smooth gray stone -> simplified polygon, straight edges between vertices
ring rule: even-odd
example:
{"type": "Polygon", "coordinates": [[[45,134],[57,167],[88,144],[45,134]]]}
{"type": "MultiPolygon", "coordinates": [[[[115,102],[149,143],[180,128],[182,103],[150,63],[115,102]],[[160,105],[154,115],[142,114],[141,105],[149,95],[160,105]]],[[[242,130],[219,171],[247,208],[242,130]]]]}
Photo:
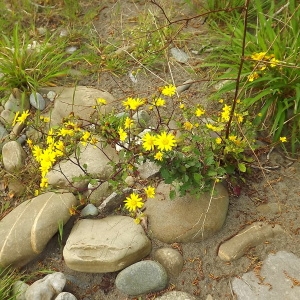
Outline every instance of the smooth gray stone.
{"type": "Polygon", "coordinates": [[[36,109],[41,111],[45,109],[46,105],[46,103],[42,95],[36,92],[37,93],[32,93],[30,96],[30,103],[35,109],[36,107],[36,109]]]}
{"type": "Polygon", "coordinates": [[[117,289],[128,295],[133,296],[139,295],[147,293],[154,292],[162,290],[167,286],[168,282],[168,278],[166,270],[157,262],[149,260],[144,260],[146,261],[141,261],[134,264],[121,271],[117,276],[115,282],[117,289]]]}

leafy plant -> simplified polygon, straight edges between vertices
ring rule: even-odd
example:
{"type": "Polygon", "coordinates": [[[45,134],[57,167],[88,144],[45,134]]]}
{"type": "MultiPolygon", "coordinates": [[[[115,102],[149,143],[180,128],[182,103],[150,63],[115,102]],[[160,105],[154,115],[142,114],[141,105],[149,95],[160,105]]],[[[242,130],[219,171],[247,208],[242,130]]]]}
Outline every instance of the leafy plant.
{"type": "Polygon", "coordinates": [[[283,136],[287,136],[294,154],[299,143],[298,135],[300,127],[300,81],[299,64],[300,34],[298,21],[300,17],[300,6],[296,5],[296,1],[291,1],[281,8],[273,2],[266,14],[263,5],[257,0],[254,5],[256,14],[256,22],[248,22],[245,32],[243,19],[238,20],[234,18],[227,25],[228,31],[224,33],[215,25],[214,29],[222,36],[222,47],[217,49],[210,59],[213,61],[222,58],[218,67],[221,74],[218,79],[227,78],[232,78],[232,81],[227,81],[215,96],[218,97],[234,90],[241,61],[241,45],[245,34],[244,62],[240,78],[240,87],[239,96],[242,100],[246,110],[251,110],[256,117],[254,123],[268,129],[273,141],[278,141],[283,136]]]}
{"type": "Polygon", "coordinates": [[[79,59],[78,55],[75,53],[71,55],[67,54],[65,50],[68,42],[64,40],[54,41],[54,36],[53,36],[41,42],[29,40],[27,36],[21,33],[18,25],[15,25],[11,38],[3,34],[0,43],[0,71],[2,74],[0,81],[1,86],[0,90],[10,90],[13,88],[18,88],[22,90],[35,90],[41,86],[54,85],[55,80],[67,75],[70,67],[69,63],[79,59]]]}

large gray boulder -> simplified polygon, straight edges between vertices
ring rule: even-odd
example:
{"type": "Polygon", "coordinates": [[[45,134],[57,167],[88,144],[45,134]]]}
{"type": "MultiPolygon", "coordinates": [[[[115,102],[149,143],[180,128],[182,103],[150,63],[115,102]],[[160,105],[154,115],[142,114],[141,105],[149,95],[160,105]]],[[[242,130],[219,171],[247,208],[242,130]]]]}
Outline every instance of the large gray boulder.
{"type": "MultiPolygon", "coordinates": [[[[79,116],[84,120],[89,121],[91,117],[95,112],[94,106],[97,105],[96,99],[101,98],[107,100],[107,105],[99,106],[99,110],[103,113],[107,113],[111,111],[113,106],[114,98],[111,94],[106,91],[88,87],[82,86],[77,86],[75,87],[59,87],[43,88],[38,91],[41,93],[46,94],[50,91],[56,92],[57,96],[54,102],[54,106],[50,114],[51,120],[50,122],[51,126],[57,125],[61,123],[63,118],[67,117],[72,112],[75,116],[79,116]]],[[[84,122],[85,126],[88,122],[84,122]]]]}
{"type": "Polygon", "coordinates": [[[151,250],[151,243],[145,234],[141,225],[135,224],[132,218],[125,216],[110,216],[103,219],[98,219],[94,220],[88,219],[79,220],[74,226],[63,250],[63,254],[66,265],[71,269],[82,272],[100,273],[113,272],[120,270],[140,260],[149,254],[151,250]]]}
{"type": "Polygon", "coordinates": [[[170,200],[169,193],[172,187],[164,183],[160,183],[157,188],[155,198],[149,200],[145,203],[146,213],[148,217],[150,229],[154,237],[163,242],[168,243],[180,242],[184,243],[193,242],[198,242],[211,236],[222,228],[227,214],[229,199],[228,193],[225,187],[221,184],[216,184],[214,192],[208,192],[198,195],[186,195],[182,197],[177,197],[173,200],[170,200]]]}
{"type": "Polygon", "coordinates": [[[116,152],[113,148],[108,145],[104,147],[102,146],[101,141],[95,145],[88,144],[87,146],[79,145],[80,149],[80,153],[79,157],[76,157],[75,154],[71,155],[67,160],[64,160],[53,166],[53,168],[46,176],[48,179],[48,184],[59,187],[65,187],[72,183],[72,186],[81,190],[87,188],[88,184],[88,180],[83,179],[79,181],[75,179],[79,177],[85,175],[83,168],[83,166],[86,166],[86,172],[94,178],[98,178],[100,180],[107,180],[111,175],[113,171],[113,167],[109,164],[111,161],[116,162],[118,161],[118,156],[116,152]]]}
{"type": "Polygon", "coordinates": [[[77,201],[74,195],[70,193],[58,194],[49,192],[23,202],[0,221],[0,266],[5,267],[11,265],[14,267],[20,267],[25,265],[31,260],[41,253],[48,242],[58,230],[58,224],[61,222],[66,223],[70,217],[69,209],[72,205],[76,205],[77,201]]]}

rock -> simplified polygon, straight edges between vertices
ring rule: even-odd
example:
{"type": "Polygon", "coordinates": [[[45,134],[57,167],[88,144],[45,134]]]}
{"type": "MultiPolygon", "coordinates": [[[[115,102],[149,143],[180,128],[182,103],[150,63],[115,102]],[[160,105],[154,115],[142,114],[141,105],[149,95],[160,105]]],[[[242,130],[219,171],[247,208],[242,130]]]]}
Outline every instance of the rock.
{"type": "Polygon", "coordinates": [[[197,299],[193,296],[185,292],[179,291],[171,291],[169,292],[168,292],[159,297],[158,297],[154,299],[161,300],[195,300],[197,299]]]}
{"type": "MultiPolygon", "coordinates": [[[[57,95],[54,102],[54,106],[49,116],[51,118],[50,125],[52,126],[59,125],[64,117],[68,117],[71,112],[76,116],[80,116],[82,120],[86,120],[88,121],[83,121],[83,125],[88,125],[91,119],[91,116],[95,113],[95,109],[93,108],[96,104],[96,100],[99,98],[103,98],[107,101],[106,105],[99,106],[98,109],[102,114],[108,113],[112,110],[113,106],[114,98],[111,94],[103,90],[100,90],[83,86],[77,86],[75,87],[58,87],[44,88],[40,89],[40,93],[46,94],[50,91],[54,91],[57,95]]],[[[97,114],[95,119],[99,118],[98,114],[97,114]]]]}
{"type": "Polygon", "coordinates": [[[66,283],[66,279],[64,274],[60,272],[57,272],[50,274],[41,279],[36,281],[26,290],[25,297],[26,300],[51,300],[51,299],[62,291],[66,283]]]}
{"type": "Polygon", "coordinates": [[[189,58],[189,56],[183,51],[177,48],[171,48],[170,50],[171,54],[174,58],[177,61],[181,63],[187,63],[189,58]]]}
{"type": "Polygon", "coordinates": [[[9,141],[3,146],[2,151],[2,158],[4,167],[7,171],[12,172],[20,170],[24,165],[25,163],[26,153],[18,142],[14,141],[9,141]]]}
{"type": "Polygon", "coordinates": [[[0,119],[1,123],[5,125],[7,124],[11,125],[12,124],[15,117],[15,113],[9,110],[3,110],[0,115],[0,119]]]}
{"type": "Polygon", "coordinates": [[[118,193],[114,192],[102,202],[102,204],[98,207],[100,211],[104,211],[108,213],[110,213],[124,204],[123,202],[126,198],[132,191],[132,189],[131,188],[127,188],[123,190],[122,193],[118,193]]]}
{"type": "Polygon", "coordinates": [[[299,299],[300,291],[300,285],[293,282],[294,278],[298,283],[300,279],[299,273],[300,267],[300,258],[293,254],[285,251],[280,251],[275,254],[269,254],[263,263],[258,276],[252,271],[244,274],[239,278],[234,278],[232,282],[232,288],[238,300],[254,300],[289,299],[299,299]]]}
{"type": "Polygon", "coordinates": [[[56,300],[77,300],[77,298],[72,294],[68,292],[63,292],[59,294],[55,299],[56,300]]]}
{"type": "Polygon", "coordinates": [[[159,166],[154,162],[151,161],[147,159],[144,163],[137,165],[137,170],[139,174],[139,176],[143,179],[149,179],[154,177],[158,175],[159,174],[160,166],[159,166]]]}
{"type": "Polygon", "coordinates": [[[0,124],[0,145],[2,145],[2,141],[8,136],[8,133],[5,127],[0,124]]]}
{"type": "Polygon", "coordinates": [[[132,218],[125,216],[111,216],[101,219],[83,219],[78,221],[74,226],[63,250],[63,254],[66,265],[73,270],[82,272],[97,273],[114,272],[122,269],[140,260],[149,254],[151,250],[151,243],[145,234],[143,228],[139,225],[135,224],[132,218]]]}
{"type": "Polygon", "coordinates": [[[213,197],[211,197],[211,192],[207,192],[200,195],[186,195],[182,197],[177,196],[174,200],[170,200],[169,195],[172,186],[162,183],[157,186],[155,198],[145,202],[146,213],[148,216],[150,230],[151,230],[154,237],[163,242],[167,243],[180,242],[184,243],[193,242],[198,242],[211,236],[222,228],[227,212],[229,200],[228,192],[222,184],[216,185],[213,197]]]}
{"type": "Polygon", "coordinates": [[[35,92],[30,95],[30,104],[36,109],[41,111],[45,109],[46,105],[45,99],[43,97],[40,93],[35,92]]]}
{"type": "Polygon", "coordinates": [[[80,216],[82,217],[97,216],[99,213],[98,209],[92,204],[89,204],[85,206],[82,210],[80,216]]]}
{"type": "Polygon", "coordinates": [[[137,111],[132,117],[133,121],[134,119],[134,125],[135,123],[138,128],[144,128],[148,127],[148,123],[150,119],[150,116],[148,112],[144,110],[139,110],[141,111],[137,111]]]}
{"type": "Polygon", "coordinates": [[[90,182],[88,185],[88,190],[86,194],[86,196],[92,204],[94,204],[97,208],[112,192],[112,186],[107,182],[109,181],[105,181],[100,184],[98,182],[96,185],[92,185],[90,182]]]}
{"type": "Polygon", "coordinates": [[[155,261],[159,262],[165,269],[170,277],[178,277],[182,270],[184,262],[182,255],[176,250],[171,248],[160,248],[155,252],[154,257],[153,257],[155,261]]]}
{"type": "Polygon", "coordinates": [[[12,287],[12,295],[16,297],[15,300],[26,300],[25,295],[26,290],[28,289],[29,285],[22,281],[19,280],[15,282],[14,283],[12,287]]]}
{"type": "Polygon", "coordinates": [[[213,300],[213,298],[209,293],[206,298],[206,300],[213,300]]]}
{"type": "Polygon", "coordinates": [[[47,93],[47,97],[52,103],[54,101],[56,97],[56,93],[54,91],[50,91],[47,93]]]}
{"type": "Polygon", "coordinates": [[[41,253],[48,242],[57,231],[59,222],[65,223],[70,219],[69,208],[76,205],[77,201],[74,195],[70,193],[60,194],[50,192],[38,196],[32,199],[23,202],[1,220],[0,225],[0,266],[4,267],[11,265],[14,267],[20,267],[25,265],[31,260],[41,253]]]}
{"type": "Polygon", "coordinates": [[[129,187],[133,187],[135,183],[134,177],[132,176],[127,176],[124,181],[127,185],[129,187]]]}
{"type": "Polygon", "coordinates": [[[67,54],[72,54],[76,51],[77,51],[78,48],[75,46],[71,46],[67,47],[65,51],[66,51],[67,54]]]}
{"type": "Polygon", "coordinates": [[[10,133],[10,138],[13,139],[14,139],[20,135],[22,131],[25,127],[25,125],[26,124],[22,123],[19,122],[15,124],[11,132],[10,133]]]}
{"type": "Polygon", "coordinates": [[[30,105],[28,97],[25,92],[21,92],[19,89],[15,88],[12,91],[11,95],[10,95],[8,100],[5,104],[4,106],[5,110],[11,111],[15,113],[19,111],[20,112],[22,112],[29,109],[30,107],[30,105]]]}
{"type": "Polygon", "coordinates": [[[118,162],[118,157],[116,151],[108,145],[104,149],[100,141],[96,146],[89,144],[86,146],[79,145],[80,151],[80,155],[77,162],[77,159],[74,154],[69,156],[68,160],[64,160],[53,166],[53,168],[46,176],[48,179],[48,184],[59,187],[65,187],[69,185],[69,182],[71,182],[73,187],[82,190],[86,189],[88,185],[88,180],[83,179],[79,181],[75,179],[84,175],[84,171],[78,166],[78,160],[79,162],[81,166],[86,165],[87,167],[86,171],[92,176],[101,180],[108,180],[111,175],[113,171],[113,167],[108,163],[111,161],[118,162]]]}
{"type": "Polygon", "coordinates": [[[194,80],[190,79],[186,81],[182,84],[183,85],[177,86],[176,91],[179,94],[186,90],[190,88],[190,87],[194,82],[194,80]]]}
{"type": "Polygon", "coordinates": [[[249,248],[256,246],[274,237],[279,234],[284,233],[284,231],[281,226],[277,224],[273,225],[262,222],[256,222],[246,227],[231,239],[223,243],[219,248],[218,255],[222,260],[227,261],[231,261],[239,258],[243,256],[249,248]]]}
{"type": "Polygon", "coordinates": [[[145,261],[141,261],[134,264],[121,271],[117,276],[115,282],[116,288],[125,294],[133,296],[154,292],[162,290],[167,286],[168,282],[168,278],[167,273],[163,267],[157,262],[146,260],[145,261]]]}
{"type": "Polygon", "coordinates": [[[22,182],[17,179],[13,178],[9,178],[8,187],[9,193],[15,196],[15,197],[19,197],[22,196],[22,195],[26,189],[26,187],[22,182]]]}
{"type": "Polygon", "coordinates": [[[257,207],[257,211],[262,214],[264,214],[264,215],[269,213],[274,214],[280,213],[282,211],[282,207],[281,207],[280,203],[267,203],[269,204],[264,204],[260,205],[257,207]]]}

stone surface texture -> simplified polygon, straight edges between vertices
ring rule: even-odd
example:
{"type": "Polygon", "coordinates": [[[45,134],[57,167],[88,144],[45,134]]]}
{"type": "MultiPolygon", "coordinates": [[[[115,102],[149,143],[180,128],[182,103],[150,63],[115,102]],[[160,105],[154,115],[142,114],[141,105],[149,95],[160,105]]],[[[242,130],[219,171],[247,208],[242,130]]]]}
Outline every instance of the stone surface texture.
{"type": "Polygon", "coordinates": [[[166,270],[170,278],[171,277],[178,277],[180,273],[182,270],[184,262],[182,255],[176,250],[172,248],[159,248],[154,254],[154,260],[160,263],[166,270]]]}
{"type": "Polygon", "coordinates": [[[108,145],[104,147],[99,141],[96,146],[89,144],[85,147],[80,145],[81,152],[79,158],[74,155],[76,154],[71,155],[67,160],[62,161],[52,167],[54,168],[46,175],[49,184],[58,187],[65,187],[69,185],[70,181],[75,189],[84,190],[88,185],[88,181],[83,179],[79,181],[74,180],[74,178],[84,175],[84,171],[78,166],[78,162],[82,166],[86,165],[87,167],[86,171],[92,176],[101,180],[107,180],[113,172],[113,167],[107,163],[111,161],[118,162],[118,157],[116,151],[108,145]]]}
{"type": "Polygon", "coordinates": [[[77,201],[74,195],[70,193],[56,194],[52,192],[48,192],[26,201],[22,203],[0,221],[0,266],[5,267],[9,265],[16,267],[20,267],[25,265],[31,260],[41,253],[48,242],[57,231],[59,222],[66,223],[70,217],[69,208],[76,205],[77,201]]]}
{"type": "Polygon", "coordinates": [[[68,292],[63,292],[59,294],[55,299],[56,300],[77,300],[77,298],[72,294],[68,292]]]}
{"type": "Polygon", "coordinates": [[[192,295],[189,294],[185,292],[179,291],[171,291],[169,292],[168,292],[159,297],[155,298],[158,300],[196,300],[196,298],[192,295]]]}
{"type": "Polygon", "coordinates": [[[60,272],[56,272],[51,274],[50,274],[39,280],[35,281],[32,285],[27,288],[25,295],[25,299],[28,300],[51,300],[62,291],[66,283],[66,279],[64,274],[60,272]]]}
{"type": "Polygon", "coordinates": [[[79,220],[74,226],[63,250],[63,255],[67,266],[73,270],[83,272],[97,273],[114,272],[122,269],[140,260],[149,254],[151,250],[151,243],[145,234],[143,228],[139,225],[135,224],[132,218],[125,216],[110,216],[105,218],[92,220],[88,219],[79,220]]]}
{"type": "Polygon", "coordinates": [[[141,261],[134,264],[121,271],[117,276],[115,282],[117,289],[126,294],[132,296],[163,290],[167,286],[168,282],[168,278],[167,273],[163,267],[157,262],[147,260],[141,261]]]}
{"type": "Polygon", "coordinates": [[[211,236],[222,228],[227,214],[229,199],[228,193],[225,187],[221,184],[217,184],[212,198],[210,192],[199,195],[187,195],[183,197],[177,197],[170,201],[169,194],[171,186],[160,182],[156,190],[156,197],[145,203],[146,211],[149,222],[149,227],[152,232],[154,237],[161,241],[166,243],[181,242],[185,243],[192,242],[198,242],[211,236]]]}
{"type": "Polygon", "coordinates": [[[14,141],[9,141],[3,146],[2,151],[2,158],[4,167],[8,172],[12,172],[20,170],[24,165],[26,156],[26,154],[22,147],[18,142],[14,141]]]}
{"type": "Polygon", "coordinates": [[[256,246],[270,239],[275,237],[276,235],[284,233],[284,231],[281,226],[277,224],[273,225],[262,222],[255,222],[248,226],[232,238],[223,243],[219,248],[218,252],[218,256],[225,261],[231,261],[239,258],[243,256],[249,248],[256,246]]]}
{"type": "MultiPolygon", "coordinates": [[[[78,86],[74,87],[58,87],[44,88],[40,89],[41,94],[46,94],[50,91],[54,91],[57,95],[54,102],[54,106],[50,114],[51,120],[50,122],[51,126],[57,125],[61,123],[63,118],[68,116],[71,112],[79,116],[84,120],[89,120],[95,113],[95,109],[92,107],[97,104],[96,102],[97,98],[102,98],[107,101],[107,105],[99,106],[99,110],[103,113],[107,113],[111,111],[113,106],[114,98],[111,94],[106,91],[88,87],[82,86],[78,86]]],[[[84,125],[88,124],[88,122],[84,122],[84,125]]]]}
{"type": "Polygon", "coordinates": [[[233,278],[232,285],[233,290],[236,295],[238,300],[276,300],[274,299],[298,300],[300,293],[300,286],[296,284],[293,280],[300,281],[300,258],[293,254],[285,251],[280,251],[275,254],[270,254],[264,261],[259,274],[264,281],[260,282],[259,277],[255,275],[253,271],[243,274],[240,278],[233,278]]]}

